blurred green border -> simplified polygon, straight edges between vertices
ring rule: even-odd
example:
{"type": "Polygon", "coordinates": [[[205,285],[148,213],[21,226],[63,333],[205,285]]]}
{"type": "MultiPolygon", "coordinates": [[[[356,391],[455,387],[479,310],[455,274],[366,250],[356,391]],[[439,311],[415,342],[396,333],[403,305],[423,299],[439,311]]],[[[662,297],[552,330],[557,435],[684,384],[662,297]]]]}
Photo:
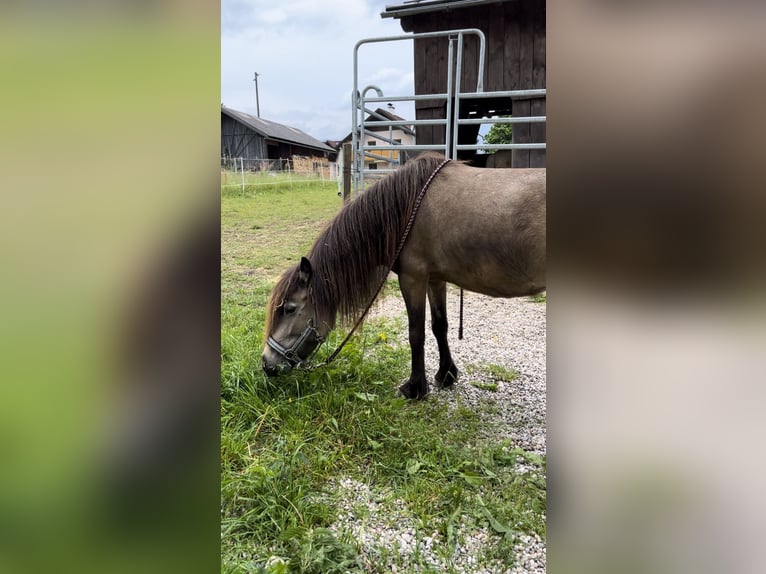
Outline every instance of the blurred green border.
{"type": "MultiPolygon", "coordinates": [[[[0,442],[4,471],[0,476],[0,572],[132,572],[213,571],[219,567],[219,504],[217,435],[180,482],[149,488],[135,499],[113,506],[99,497],[96,450],[112,417],[119,374],[113,368],[125,316],[130,310],[131,298],[150,278],[145,275],[158,255],[191,230],[203,210],[217,220],[220,83],[220,7],[218,3],[152,3],[141,6],[47,6],[38,13],[28,7],[5,6],[0,13],[0,164],[0,258],[4,263],[0,288],[0,442]]],[[[209,425],[217,434],[218,420],[209,425]]]]}

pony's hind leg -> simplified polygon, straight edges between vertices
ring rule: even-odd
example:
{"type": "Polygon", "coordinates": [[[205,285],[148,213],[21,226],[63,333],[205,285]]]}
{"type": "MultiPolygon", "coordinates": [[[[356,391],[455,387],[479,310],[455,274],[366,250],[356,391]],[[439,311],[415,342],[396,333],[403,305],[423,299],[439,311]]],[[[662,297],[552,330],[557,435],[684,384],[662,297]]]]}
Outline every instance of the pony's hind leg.
{"type": "Polygon", "coordinates": [[[428,287],[428,296],[431,313],[431,323],[432,331],[437,342],[439,354],[439,369],[435,376],[435,384],[441,388],[450,386],[457,380],[458,370],[452,359],[448,343],[448,324],[446,302],[446,283],[442,281],[430,281],[428,287]]]}

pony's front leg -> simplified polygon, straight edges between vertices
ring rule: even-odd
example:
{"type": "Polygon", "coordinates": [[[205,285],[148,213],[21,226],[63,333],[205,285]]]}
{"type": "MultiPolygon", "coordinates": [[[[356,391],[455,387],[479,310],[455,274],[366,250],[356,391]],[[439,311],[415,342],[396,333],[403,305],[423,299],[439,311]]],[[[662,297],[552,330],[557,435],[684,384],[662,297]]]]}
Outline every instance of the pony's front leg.
{"type": "Polygon", "coordinates": [[[440,388],[449,386],[457,381],[458,370],[452,359],[448,343],[448,325],[446,301],[446,283],[442,281],[430,281],[428,287],[428,298],[431,311],[432,331],[437,342],[439,353],[439,369],[435,376],[435,383],[440,388]]]}
{"type": "Polygon", "coordinates": [[[426,279],[412,276],[407,274],[399,274],[400,287],[405,303],[408,315],[409,331],[409,339],[411,350],[411,374],[409,379],[399,387],[399,391],[404,397],[412,399],[422,399],[428,394],[428,385],[425,374],[424,349],[425,329],[426,279]]]}

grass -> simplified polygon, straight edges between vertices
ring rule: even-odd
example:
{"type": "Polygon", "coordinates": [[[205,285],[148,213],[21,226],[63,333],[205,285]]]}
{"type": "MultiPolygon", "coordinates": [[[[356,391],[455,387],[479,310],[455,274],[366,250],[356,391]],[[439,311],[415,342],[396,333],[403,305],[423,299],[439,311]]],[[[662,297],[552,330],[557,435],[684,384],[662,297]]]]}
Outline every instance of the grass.
{"type": "Polygon", "coordinates": [[[221,187],[222,195],[226,197],[248,196],[258,192],[279,190],[291,192],[299,190],[314,189],[317,185],[330,186],[337,191],[337,186],[336,180],[318,180],[317,176],[298,174],[287,171],[277,172],[265,171],[257,172],[245,171],[243,179],[242,173],[222,170],[221,175],[221,187]],[[242,184],[244,178],[244,189],[242,184]]]}
{"type": "Polygon", "coordinates": [[[547,291],[544,291],[540,293],[529,297],[530,300],[535,303],[546,303],[547,301],[547,291]]]}
{"type": "MultiPolygon", "coordinates": [[[[380,519],[403,512],[421,537],[436,531],[443,543],[439,550],[446,562],[466,528],[488,527],[496,539],[483,558],[511,566],[514,535],[523,532],[545,536],[545,460],[502,443],[470,447],[482,422],[479,414],[459,404],[447,405],[431,400],[414,403],[395,397],[396,386],[409,374],[409,348],[395,343],[406,328],[403,319],[368,320],[333,364],[314,370],[300,371],[270,380],[260,370],[265,305],[270,289],[282,270],[305,253],[319,230],[341,207],[334,183],[306,182],[248,188],[243,193],[222,193],[222,312],[221,502],[222,572],[254,572],[283,573],[386,572],[386,564],[397,564],[401,572],[411,571],[419,561],[423,572],[434,571],[419,553],[399,556],[397,548],[373,548],[378,560],[371,559],[369,547],[364,553],[350,533],[336,527],[342,503],[348,501],[337,488],[339,478],[349,477],[374,489],[380,519]],[[532,473],[517,473],[514,466],[521,460],[537,469],[532,473]]],[[[343,333],[334,332],[318,358],[320,362],[341,340],[343,333]]],[[[392,280],[385,293],[396,293],[397,284],[392,280]]],[[[362,507],[355,510],[362,516],[372,511],[362,507]]]]}
{"type": "Polygon", "coordinates": [[[497,383],[487,383],[479,381],[469,381],[471,385],[479,389],[493,392],[497,392],[498,387],[497,383]]]}
{"type": "Polygon", "coordinates": [[[490,364],[486,366],[487,373],[493,378],[497,380],[501,380],[506,382],[510,382],[514,380],[518,377],[518,372],[514,369],[505,367],[501,365],[494,364],[490,364]]]}
{"type": "MultiPolygon", "coordinates": [[[[511,382],[517,378],[519,374],[515,369],[509,368],[498,364],[483,363],[479,364],[469,364],[465,366],[466,373],[472,375],[482,374],[485,377],[493,379],[495,383],[499,382],[511,382]]],[[[478,383],[473,386],[484,389],[478,383]]],[[[489,390],[496,390],[497,385],[495,384],[495,388],[489,390]]]]}

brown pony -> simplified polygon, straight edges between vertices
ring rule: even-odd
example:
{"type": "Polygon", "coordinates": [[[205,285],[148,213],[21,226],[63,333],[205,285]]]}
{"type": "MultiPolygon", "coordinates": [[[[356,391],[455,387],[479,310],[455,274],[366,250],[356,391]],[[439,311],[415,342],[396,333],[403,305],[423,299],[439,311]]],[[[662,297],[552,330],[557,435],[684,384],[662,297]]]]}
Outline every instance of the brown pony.
{"type": "Polygon", "coordinates": [[[390,267],[397,274],[408,315],[412,365],[410,378],[399,388],[404,397],[419,399],[428,393],[424,357],[426,295],[430,304],[433,333],[438,344],[440,359],[435,381],[438,386],[452,385],[459,373],[452,359],[447,339],[446,282],[453,283],[467,290],[498,297],[515,297],[538,293],[545,289],[546,170],[542,169],[481,169],[450,161],[436,174],[425,194],[400,256],[392,262],[417,198],[427,180],[444,160],[441,156],[426,153],[376,183],[341,210],[318,237],[306,258],[284,273],[272,291],[267,312],[266,339],[262,360],[265,372],[273,376],[306,361],[333,328],[338,317],[346,325],[367,306],[390,267]]]}

